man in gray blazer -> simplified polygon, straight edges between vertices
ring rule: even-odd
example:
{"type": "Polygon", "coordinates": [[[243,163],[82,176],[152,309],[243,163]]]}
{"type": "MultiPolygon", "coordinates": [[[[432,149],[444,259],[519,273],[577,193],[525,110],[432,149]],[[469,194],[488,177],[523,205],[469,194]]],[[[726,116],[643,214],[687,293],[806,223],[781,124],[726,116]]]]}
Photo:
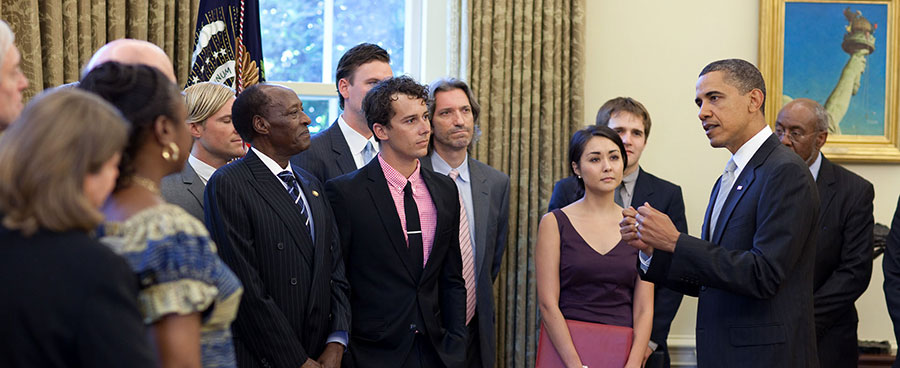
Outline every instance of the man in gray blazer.
{"type": "Polygon", "coordinates": [[[167,202],[178,205],[200,220],[204,221],[203,202],[204,190],[207,182],[215,171],[234,159],[244,155],[245,149],[243,141],[233,126],[231,109],[235,99],[233,89],[222,84],[211,82],[201,82],[185,89],[185,97],[188,114],[187,122],[194,140],[193,146],[183,170],[163,178],[160,186],[161,194],[167,202]]]}
{"type": "Polygon", "coordinates": [[[368,126],[362,107],[362,100],[373,86],[381,81],[392,77],[393,73],[390,64],[390,57],[386,50],[377,45],[369,43],[362,43],[348,50],[340,59],[335,73],[339,102],[342,113],[331,126],[312,137],[310,148],[292,157],[291,162],[314,175],[320,182],[324,183],[332,178],[352,172],[366,165],[379,151],[379,145],[368,126]]]}
{"type": "Polygon", "coordinates": [[[429,155],[420,160],[424,168],[452,177],[459,191],[465,216],[461,216],[460,237],[460,247],[471,246],[467,249],[461,248],[463,260],[463,273],[467,290],[467,319],[468,339],[466,353],[466,367],[494,367],[496,348],[494,324],[493,283],[498,274],[507,239],[508,227],[510,179],[507,175],[469,156],[467,150],[476,137],[475,126],[480,109],[477,100],[466,83],[455,79],[440,79],[433,82],[429,88],[428,112],[431,117],[433,132],[429,155]]]}

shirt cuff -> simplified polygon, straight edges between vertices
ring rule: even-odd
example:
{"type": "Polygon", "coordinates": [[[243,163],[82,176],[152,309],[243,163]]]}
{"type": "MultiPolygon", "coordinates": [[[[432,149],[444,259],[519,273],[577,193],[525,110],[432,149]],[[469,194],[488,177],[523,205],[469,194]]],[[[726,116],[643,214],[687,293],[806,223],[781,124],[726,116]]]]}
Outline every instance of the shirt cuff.
{"type": "Polygon", "coordinates": [[[346,352],[348,344],[349,339],[347,331],[336,331],[331,334],[327,337],[326,343],[336,342],[344,346],[346,352]]]}
{"type": "Polygon", "coordinates": [[[647,255],[642,251],[640,251],[639,254],[640,267],[643,272],[646,273],[650,265],[652,259],[652,255],[647,255]]]}
{"type": "Polygon", "coordinates": [[[651,350],[652,351],[656,351],[658,344],[651,340],[648,342],[648,346],[651,350]]]}

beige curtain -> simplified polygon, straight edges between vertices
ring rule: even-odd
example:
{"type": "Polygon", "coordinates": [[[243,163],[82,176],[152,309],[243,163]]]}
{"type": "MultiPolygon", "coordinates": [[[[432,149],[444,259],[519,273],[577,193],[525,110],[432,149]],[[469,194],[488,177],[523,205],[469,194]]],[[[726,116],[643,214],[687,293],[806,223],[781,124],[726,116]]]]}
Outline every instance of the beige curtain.
{"type": "Polygon", "coordinates": [[[494,167],[509,174],[511,178],[510,207],[510,237],[503,265],[496,286],[498,350],[497,367],[533,367],[539,326],[533,256],[538,222],[546,210],[554,181],[568,174],[566,161],[568,141],[572,133],[583,125],[584,27],[585,0],[468,0],[471,30],[468,78],[478,96],[482,109],[480,124],[483,134],[475,149],[474,156],[494,167]]]}
{"type": "Polygon", "coordinates": [[[186,82],[199,0],[0,0],[0,18],[8,22],[16,35],[16,44],[22,54],[22,68],[30,83],[25,95],[29,98],[42,90],[78,80],[81,69],[95,51],[109,41],[125,37],[146,40],[160,46],[174,62],[176,74],[181,85],[186,82]]]}

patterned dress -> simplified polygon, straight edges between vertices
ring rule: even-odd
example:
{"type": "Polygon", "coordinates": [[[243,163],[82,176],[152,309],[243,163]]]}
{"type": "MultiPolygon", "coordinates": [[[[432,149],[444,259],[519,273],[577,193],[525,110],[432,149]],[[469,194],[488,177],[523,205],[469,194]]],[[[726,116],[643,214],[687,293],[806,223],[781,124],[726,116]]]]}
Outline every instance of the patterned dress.
{"type": "Polygon", "coordinates": [[[126,259],[138,277],[140,284],[139,304],[145,323],[149,325],[170,314],[186,315],[197,312],[201,312],[201,353],[204,367],[236,367],[230,326],[236,315],[242,291],[240,282],[233,272],[222,262],[216,253],[216,247],[203,224],[180,207],[169,204],[162,204],[145,209],[123,222],[106,222],[97,230],[101,241],[126,259]]]}

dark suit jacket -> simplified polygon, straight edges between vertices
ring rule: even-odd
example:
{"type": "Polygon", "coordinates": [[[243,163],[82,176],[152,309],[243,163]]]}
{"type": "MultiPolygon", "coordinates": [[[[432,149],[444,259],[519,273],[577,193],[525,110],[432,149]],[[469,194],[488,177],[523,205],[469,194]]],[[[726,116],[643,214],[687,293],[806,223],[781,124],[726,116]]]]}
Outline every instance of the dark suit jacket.
{"type": "MultiPolygon", "coordinates": [[[[900,342],[900,201],[899,199],[892,222],[888,237],[882,265],[884,274],[884,280],[883,287],[889,313],[893,323],[895,336],[900,342]]],[[[896,359],[893,365],[894,368],[900,368],[900,359],[896,359]]]]}
{"type": "Polygon", "coordinates": [[[320,182],[324,183],[333,178],[357,170],[355,161],[344,136],[336,120],[331,126],[312,137],[310,148],[296,155],[291,158],[291,163],[302,168],[315,176],[320,182]]]}
{"type": "Polygon", "coordinates": [[[353,311],[353,319],[349,352],[356,367],[394,367],[403,362],[413,347],[416,329],[424,333],[448,367],[460,367],[465,357],[466,328],[465,323],[466,290],[462,276],[462,264],[458,240],[460,206],[456,186],[448,177],[428,170],[419,170],[434,202],[438,217],[433,247],[420,279],[414,279],[413,266],[397,211],[378,159],[374,159],[358,171],[333,179],[325,184],[340,231],[348,278],[353,289],[350,300],[353,311]]]}
{"type": "Polygon", "coordinates": [[[134,367],[155,367],[154,353],[149,344],[137,301],[138,283],[134,273],[124,259],[84,233],[41,230],[29,237],[23,237],[20,232],[0,227],[0,327],[0,366],[12,368],[24,367],[92,367],[111,366],[134,367]]]}
{"type": "Polygon", "coordinates": [[[204,221],[203,202],[203,198],[205,186],[195,171],[189,163],[185,163],[184,169],[180,172],[169,175],[165,177],[161,180],[160,189],[163,198],[168,202],[179,206],[202,222],[204,221]]]}
{"type": "MultiPolygon", "coordinates": [[[[474,221],[475,229],[476,267],[477,288],[476,293],[476,310],[482,367],[494,367],[496,351],[493,282],[498,275],[507,240],[508,230],[510,180],[507,175],[477,160],[468,158],[474,215],[469,221],[474,221]]],[[[432,170],[431,155],[420,160],[424,168],[432,170]]]]}
{"type": "Polygon", "coordinates": [[[251,149],[246,156],[217,170],[208,182],[205,198],[206,223],[223,259],[239,278],[245,287],[237,317],[232,326],[238,364],[243,367],[299,367],[308,358],[317,359],[324,349],[328,335],[336,331],[348,331],[350,327],[349,286],[345,278],[339,239],[329,203],[325,198],[321,184],[306,171],[293,167],[310,207],[314,225],[315,241],[311,240],[301,219],[300,210],[280,181],[251,149]]]}
{"type": "MultiPolygon", "coordinates": [[[[874,188],[870,182],[823,157],[817,180],[820,202],[814,283],[814,299],[815,317],[818,337],[828,333],[835,324],[850,324],[855,332],[858,320],[854,302],[867,288],[871,277],[873,252],[873,229],[874,223],[873,210],[874,188]]],[[[846,351],[856,357],[856,346],[846,351]]]]}
{"type": "MultiPolygon", "coordinates": [[[[679,186],[650,174],[639,167],[639,173],[635,181],[634,192],[631,203],[636,208],[646,202],[667,215],[672,221],[678,230],[683,233],[688,233],[684,202],[681,189],[679,186]]],[[[657,285],[654,292],[654,310],[653,323],[650,340],[658,344],[657,350],[663,353],[666,362],[662,365],[668,367],[668,358],[667,339],[671,325],[682,300],[683,294],[661,286],[657,285]]],[[[574,175],[558,181],[554,186],[549,207],[549,211],[567,206],[583,197],[584,191],[574,175]]]]}
{"type": "Polygon", "coordinates": [[[674,252],[654,251],[649,269],[642,277],[688,294],[699,296],[696,333],[699,367],[818,367],[815,340],[812,292],[815,255],[815,222],[818,217],[818,194],[807,166],[794,152],[780,144],[774,135],[770,135],[735,180],[731,191],[724,203],[713,237],[709,239],[709,219],[719,188],[718,179],[711,195],[701,240],[681,233],[674,252]]]}

